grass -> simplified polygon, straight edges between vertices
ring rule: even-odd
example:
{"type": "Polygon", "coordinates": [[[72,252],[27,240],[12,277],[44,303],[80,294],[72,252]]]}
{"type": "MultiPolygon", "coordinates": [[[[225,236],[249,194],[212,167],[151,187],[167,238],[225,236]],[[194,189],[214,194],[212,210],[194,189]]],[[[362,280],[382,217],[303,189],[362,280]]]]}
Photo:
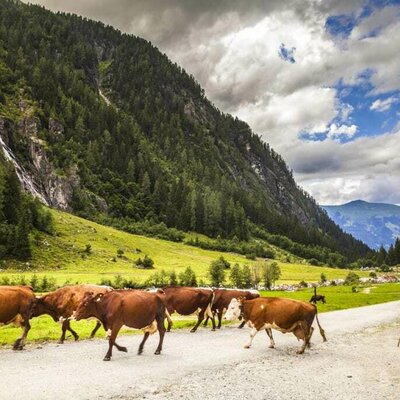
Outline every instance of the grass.
{"type": "MultiPolygon", "coordinates": [[[[356,307],[382,303],[390,301],[400,300],[400,283],[360,287],[358,293],[353,293],[351,287],[347,286],[334,286],[319,288],[318,293],[326,295],[327,304],[318,303],[318,311],[323,312],[346,309],[356,307]]],[[[40,343],[49,341],[58,340],[61,334],[61,328],[60,324],[56,323],[48,316],[42,316],[31,320],[32,328],[28,336],[28,342],[40,343]]],[[[262,296],[276,296],[308,301],[313,293],[313,289],[306,289],[295,292],[271,291],[261,292],[262,296]]],[[[0,346],[8,346],[12,344],[20,334],[21,330],[11,325],[0,328],[0,346]]],[[[95,325],[95,321],[80,321],[71,323],[72,328],[77,331],[81,339],[87,339],[95,325]]],[[[196,316],[183,317],[175,314],[172,317],[174,324],[173,329],[188,329],[194,326],[196,316]]],[[[124,329],[120,334],[131,334],[136,333],[141,334],[141,331],[124,329]]],[[[97,333],[96,337],[104,338],[104,331],[101,327],[97,333]]],[[[66,340],[72,340],[69,333],[66,340]]]]}
{"type": "MultiPolygon", "coordinates": [[[[318,288],[318,294],[322,294],[326,296],[327,304],[318,303],[318,311],[323,312],[339,310],[382,303],[393,301],[400,300],[400,283],[390,283],[386,284],[363,286],[358,287],[358,292],[354,293],[351,286],[336,286],[322,287],[318,288]]],[[[261,296],[270,296],[291,298],[304,301],[309,301],[315,289],[309,288],[293,292],[271,291],[263,291],[261,296]]]]}
{"type": "MultiPolygon", "coordinates": [[[[168,271],[174,270],[179,275],[188,265],[194,270],[199,280],[208,281],[207,271],[211,262],[222,255],[232,264],[237,263],[241,265],[255,263],[241,255],[201,249],[181,243],[178,243],[131,234],[108,227],[59,211],[51,210],[54,219],[56,235],[51,236],[38,233],[34,235],[33,257],[29,263],[18,263],[14,261],[8,261],[5,268],[0,272],[0,277],[6,277],[12,278],[23,275],[29,280],[33,274],[37,274],[39,278],[44,275],[55,279],[58,285],[62,285],[66,283],[98,283],[103,278],[112,279],[119,274],[124,278],[133,280],[137,282],[143,282],[153,273],[157,270],[164,269],[168,271]],[[133,262],[146,254],[154,260],[155,269],[151,270],[136,269],[133,262]],[[117,258],[117,252],[120,248],[125,252],[122,258],[117,258]],[[91,253],[87,254],[84,250],[87,244],[91,244],[91,253]]],[[[277,283],[297,283],[302,280],[311,282],[319,280],[322,272],[330,279],[343,278],[347,275],[348,270],[325,267],[317,267],[307,264],[305,260],[289,263],[278,260],[282,273],[281,280],[277,283]]],[[[359,276],[367,276],[367,272],[359,272],[359,276]]]]}

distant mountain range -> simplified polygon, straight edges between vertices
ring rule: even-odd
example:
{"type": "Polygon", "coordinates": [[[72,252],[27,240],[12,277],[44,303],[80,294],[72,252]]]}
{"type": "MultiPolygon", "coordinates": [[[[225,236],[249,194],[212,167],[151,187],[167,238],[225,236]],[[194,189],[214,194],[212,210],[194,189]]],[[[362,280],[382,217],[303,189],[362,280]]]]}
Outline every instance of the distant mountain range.
{"type": "Polygon", "coordinates": [[[396,237],[400,237],[400,206],[391,204],[377,203],[371,203],[361,200],[357,200],[338,206],[322,206],[327,212],[330,218],[344,230],[371,247],[376,249],[383,245],[386,249],[395,241],[396,237]]]}

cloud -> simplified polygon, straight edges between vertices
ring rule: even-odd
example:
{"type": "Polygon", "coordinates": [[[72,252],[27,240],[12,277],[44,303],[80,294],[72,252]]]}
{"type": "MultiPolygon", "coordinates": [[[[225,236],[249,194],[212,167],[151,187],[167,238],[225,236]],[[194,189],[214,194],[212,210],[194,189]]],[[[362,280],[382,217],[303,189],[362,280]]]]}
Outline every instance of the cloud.
{"type": "Polygon", "coordinates": [[[400,156],[400,129],[380,136],[370,137],[359,137],[353,141],[344,143],[330,140],[322,142],[306,142],[301,147],[293,148],[290,153],[290,157],[295,173],[295,177],[301,182],[303,187],[319,200],[320,204],[340,204],[351,200],[360,198],[369,201],[399,203],[399,197],[397,189],[400,185],[400,156]]]}
{"type": "Polygon", "coordinates": [[[339,125],[339,126],[334,123],[332,124],[331,124],[327,132],[327,136],[330,138],[335,138],[346,137],[350,138],[354,136],[357,132],[357,126],[353,124],[351,125],[339,125]]]}
{"type": "Polygon", "coordinates": [[[397,102],[398,99],[395,95],[384,100],[378,99],[373,102],[370,107],[370,110],[374,110],[378,112],[383,112],[389,110],[393,104],[397,102]]]}

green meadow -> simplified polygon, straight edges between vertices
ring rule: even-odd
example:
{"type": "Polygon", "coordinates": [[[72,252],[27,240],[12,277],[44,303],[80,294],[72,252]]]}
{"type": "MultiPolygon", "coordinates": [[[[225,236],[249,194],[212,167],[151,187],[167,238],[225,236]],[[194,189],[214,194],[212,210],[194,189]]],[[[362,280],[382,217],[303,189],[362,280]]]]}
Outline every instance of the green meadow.
{"type": "MultiPolygon", "coordinates": [[[[103,278],[112,279],[117,275],[121,275],[127,279],[131,279],[138,283],[143,282],[155,271],[163,269],[167,271],[174,270],[178,274],[189,266],[195,271],[198,281],[208,282],[208,268],[211,262],[222,255],[232,264],[236,263],[250,265],[255,262],[237,254],[206,250],[180,243],[130,234],[77,217],[67,213],[51,210],[54,220],[56,235],[52,236],[39,233],[34,234],[33,258],[29,263],[19,263],[8,261],[5,268],[0,272],[0,278],[5,277],[13,278],[23,275],[29,280],[33,274],[54,278],[59,286],[68,283],[98,283],[103,278]],[[136,268],[134,261],[146,254],[154,260],[154,270],[145,270],[136,268]],[[121,250],[125,253],[121,258],[117,257],[117,250],[121,250]],[[90,245],[90,254],[85,251],[86,245],[90,245]]],[[[296,262],[285,262],[288,254],[279,249],[275,249],[282,274],[280,282],[297,283],[302,280],[309,281],[318,281],[322,272],[326,275],[328,279],[343,278],[347,275],[348,270],[325,267],[310,266],[306,261],[295,257],[289,257],[296,262]]],[[[366,272],[360,272],[359,276],[367,276],[366,272]]]]}

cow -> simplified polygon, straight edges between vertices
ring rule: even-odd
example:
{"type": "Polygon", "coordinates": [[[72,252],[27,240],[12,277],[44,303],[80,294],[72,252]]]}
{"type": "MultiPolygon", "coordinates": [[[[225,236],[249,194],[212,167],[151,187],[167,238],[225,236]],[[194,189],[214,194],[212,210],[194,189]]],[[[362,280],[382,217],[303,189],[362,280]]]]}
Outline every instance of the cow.
{"type": "Polygon", "coordinates": [[[0,325],[4,325],[12,323],[22,328],[22,336],[16,340],[13,346],[13,350],[22,350],[25,344],[26,338],[31,326],[30,327],[29,317],[31,306],[35,299],[35,296],[32,288],[28,286],[0,286],[0,325]]]}
{"type": "Polygon", "coordinates": [[[246,300],[242,298],[232,300],[225,315],[225,319],[230,320],[238,319],[241,314],[251,329],[249,344],[245,344],[245,348],[250,348],[253,339],[258,331],[265,329],[270,339],[270,348],[274,348],[275,344],[272,334],[272,328],[283,333],[293,333],[298,339],[303,341],[302,348],[296,353],[300,354],[304,353],[306,347],[310,345],[310,340],[314,329],[312,325],[315,317],[317,322],[321,336],[325,342],[327,340],[324,331],[319,323],[316,306],[306,302],[284,298],[272,297],[266,297],[250,300],[246,300]]]}
{"type": "Polygon", "coordinates": [[[85,295],[74,314],[72,318],[78,321],[82,319],[93,317],[101,321],[109,337],[109,348],[104,358],[104,361],[110,361],[112,356],[112,349],[114,345],[119,351],[127,352],[127,347],[119,346],[115,341],[121,327],[125,326],[138,329],[142,329],[144,333],[143,339],[139,346],[138,355],[142,354],[144,345],[150,334],[159,331],[159,343],[155,353],[157,355],[161,353],[163,341],[165,333],[164,320],[166,317],[170,321],[166,308],[164,297],[160,291],[155,293],[145,291],[124,289],[126,290],[117,290],[105,293],[94,294],[90,292],[85,295]]]}
{"type": "MultiPolygon", "coordinates": [[[[229,289],[214,289],[214,298],[211,309],[214,316],[217,315],[218,319],[218,323],[217,328],[220,329],[221,328],[223,313],[227,310],[230,303],[233,298],[243,297],[248,300],[260,297],[259,291],[253,290],[229,289]]],[[[208,315],[203,325],[206,326],[209,319],[208,315]]],[[[245,321],[239,325],[239,329],[240,328],[244,327],[245,321]]]]}
{"type": "Polygon", "coordinates": [[[315,304],[317,304],[318,301],[320,301],[324,304],[326,304],[326,299],[324,295],[319,295],[317,294],[317,290],[315,286],[314,287],[314,295],[310,298],[309,302],[315,304]]]}
{"type": "MultiPolygon", "coordinates": [[[[214,293],[212,289],[208,288],[178,287],[180,286],[169,286],[164,288],[163,289],[168,311],[171,316],[175,312],[182,315],[189,315],[198,312],[198,319],[195,325],[190,332],[194,333],[203,320],[205,315],[210,316],[212,323],[212,330],[215,331],[215,320],[211,310],[211,306],[214,298],[214,293]]],[[[170,332],[172,324],[168,320],[168,325],[167,332],[170,332]]]]}
{"type": "MultiPolygon", "coordinates": [[[[35,317],[46,314],[50,315],[55,322],[60,322],[62,326],[62,333],[58,343],[62,344],[64,342],[66,333],[67,330],[71,332],[76,342],[79,338],[78,334],[70,327],[70,318],[87,292],[91,292],[95,294],[103,294],[113,290],[111,287],[86,284],[79,285],[66,286],[56,290],[36,299],[32,307],[30,317],[35,317]]],[[[96,325],[91,333],[90,338],[93,338],[97,331],[100,327],[101,323],[97,321],[96,325]]]]}

